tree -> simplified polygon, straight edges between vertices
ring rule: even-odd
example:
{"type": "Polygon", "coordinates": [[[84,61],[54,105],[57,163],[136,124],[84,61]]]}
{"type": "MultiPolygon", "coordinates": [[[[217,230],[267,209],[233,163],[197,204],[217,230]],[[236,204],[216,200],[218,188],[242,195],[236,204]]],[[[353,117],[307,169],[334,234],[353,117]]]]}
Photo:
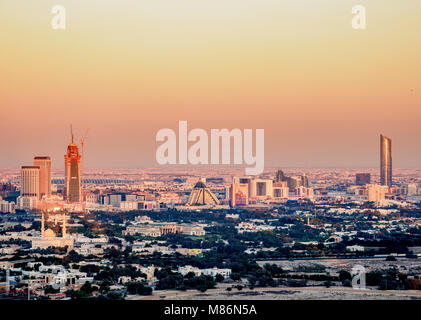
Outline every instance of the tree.
{"type": "Polygon", "coordinates": [[[54,294],[59,292],[59,289],[56,289],[51,286],[52,285],[47,285],[44,290],[45,294],[54,294]]]}
{"type": "Polygon", "coordinates": [[[345,270],[340,270],[339,273],[339,280],[342,281],[347,280],[351,280],[352,276],[351,276],[350,272],[349,272],[345,270]]]}
{"type": "Polygon", "coordinates": [[[216,282],[220,282],[224,281],[224,277],[220,274],[216,274],[215,279],[216,282]]]}
{"type": "Polygon", "coordinates": [[[231,275],[231,279],[235,281],[239,281],[241,279],[241,275],[238,273],[232,273],[231,275]]]}
{"type": "Polygon", "coordinates": [[[127,292],[128,290],[129,294],[138,295],[148,295],[152,294],[152,288],[148,287],[146,287],[143,283],[139,282],[129,282],[127,285],[127,292]]]}

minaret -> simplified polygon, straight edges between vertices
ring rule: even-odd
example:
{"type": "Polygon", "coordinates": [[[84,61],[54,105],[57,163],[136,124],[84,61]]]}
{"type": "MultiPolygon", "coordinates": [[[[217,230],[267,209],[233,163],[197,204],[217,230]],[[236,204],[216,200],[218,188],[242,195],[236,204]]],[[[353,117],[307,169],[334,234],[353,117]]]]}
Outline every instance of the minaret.
{"type": "Polygon", "coordinates": [[[41,237],[44,237],[45,231],[44,215],[44,212],[42,212],[41,228],[41,237]]]}
{"type": "Polygon", "coordinates": [[[64,212],[63,214],[63,222],[62,233],[62,237],[65,238],[66,236],[66,216],[64,212]]]}

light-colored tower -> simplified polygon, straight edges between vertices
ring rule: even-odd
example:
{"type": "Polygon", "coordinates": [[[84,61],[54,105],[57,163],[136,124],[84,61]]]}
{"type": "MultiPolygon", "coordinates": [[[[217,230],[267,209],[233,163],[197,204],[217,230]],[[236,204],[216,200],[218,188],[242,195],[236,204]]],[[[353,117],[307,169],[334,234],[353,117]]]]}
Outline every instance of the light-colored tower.
{"type": "Polygon", "coordinates": [[[34,157],[34,161],[33,162],[34,166],[39,166],[40,170],[39,174],[40,196],[41,199],[44,196],[50,196],[51,194],[51,161],[50,157],[46,156],[36,156],[38,157],[34,157]]]}
{"type": "Polygon", "coordinates": [[[64,212],[63,215],[63,220],[62,233],[62,237],[65,238],[66,238],[66,232],[67,234],[66,225],[66,216],[64,212]]]}
{"type": "Polygon", "coordinates": [[[44,237],[45,233],[45,223],[44,216],[44,212],[42,212],[41,227],[41,237],[44,237]]]}
{"type": "Polygon", "coordinates": [[[382,135],[380,135],[380,179],[381,185],[393,186],[392,185],[392,152],[391,139],[386,137],[382,135]]]}
{"type": "Polygon", "coordinates": [[[64,198],[69,202],[82,202],[81,195],[80,167],[80,162],[81,156],[78,149],[77,145],[73,143],[73,136],[72,139],[72,143],[68,145],[67,152],[64,157],[65,161],[65,175],[64,198]]]}
{"type": "Polygon", "coordinates": [[[22,166],[21,169],[21,191],[20,189],[21,196],[32,197],[36,197],[38,200],[40,197],[40,191],[39,178],[40,170],[39,166],[22,166]]]}

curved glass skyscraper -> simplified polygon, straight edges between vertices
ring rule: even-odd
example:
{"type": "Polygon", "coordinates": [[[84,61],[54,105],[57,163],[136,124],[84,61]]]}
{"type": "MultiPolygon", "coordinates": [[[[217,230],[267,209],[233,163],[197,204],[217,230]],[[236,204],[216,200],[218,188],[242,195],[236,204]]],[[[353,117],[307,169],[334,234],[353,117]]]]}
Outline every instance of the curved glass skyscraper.
{"type": "Polygon", "coordinates": [[[380,135],[380,175],[381,185],[393,186],[392,185],[392,158],[391,139],[386,137],[382,135],[380,135]]]}

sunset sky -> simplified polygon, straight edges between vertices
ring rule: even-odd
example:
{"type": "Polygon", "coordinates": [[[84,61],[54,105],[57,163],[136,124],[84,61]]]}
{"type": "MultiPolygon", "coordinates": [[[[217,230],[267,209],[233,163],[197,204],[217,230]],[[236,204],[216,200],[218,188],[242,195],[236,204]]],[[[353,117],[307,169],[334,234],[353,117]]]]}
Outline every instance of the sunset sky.
{"type": "Polygon", "coordinates": [[[411,0],[352,0],[175,0],[119,0],[109,1],[64,0],[56,1],[0,0],[0,7],[0,151],[0,168],[14,168],[31,162],[34,155],[51,155],[54,168],[64,168],[63,157],[70,139],[69,126],[72,122],[78,140],[88,127],[90,131],[85,143],[87,168],[107,167],[122,168],[157,166],[155,134],[161,128],[177,128],[179,120],[187,120],[190,128],[240,128],[265,129],[265,166],[296,167],[375,167],[379,165],[379,137],[381,133],[392,139],[393,167],[421,167],[421,2],[411,0]],[[351,28],[351,9],[357,3],[367,7],[367,30],[357,30],[351,28]],[[67,30],[51,29],[52,5],[62,4],[67,9],[67,30]]]}

